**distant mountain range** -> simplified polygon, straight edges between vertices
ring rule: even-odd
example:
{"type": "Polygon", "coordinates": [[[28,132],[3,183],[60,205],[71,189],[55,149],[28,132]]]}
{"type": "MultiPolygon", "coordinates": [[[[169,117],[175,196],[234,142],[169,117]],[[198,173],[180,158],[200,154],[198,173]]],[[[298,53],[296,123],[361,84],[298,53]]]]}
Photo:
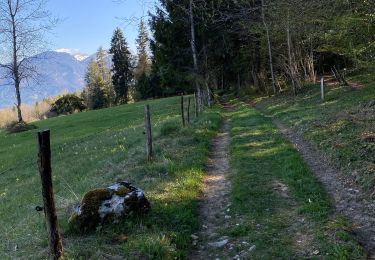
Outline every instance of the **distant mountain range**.
{"type": "MultiPolygon", "coordinates": [[[[58,50],[45,52],[32,57],[30,59],[37,69],[38,73],[38,82],[31,81],[26,83],[22,86],[21,95],[23,103],[29,104],[33,104],[37,101],[43,100],[44,98],[58,95],[66,91],[73,92],[83,89],[85,84],[84,79],[89,61],[96,58],[96,53],[90,56],[73,51],[69,49],[60,49],[58,50]]],[[[0,79],[0,108],[9,107],[13,106],[16,103],[14,86],[10,85],[6,85],[6,81],[0,79]]],[[[109,68],[112,61],[111,55],[107,54],[107,62],[109,68]]],[[[2,74],[0,69],[0,71],[0,77],[2,74]]]]}

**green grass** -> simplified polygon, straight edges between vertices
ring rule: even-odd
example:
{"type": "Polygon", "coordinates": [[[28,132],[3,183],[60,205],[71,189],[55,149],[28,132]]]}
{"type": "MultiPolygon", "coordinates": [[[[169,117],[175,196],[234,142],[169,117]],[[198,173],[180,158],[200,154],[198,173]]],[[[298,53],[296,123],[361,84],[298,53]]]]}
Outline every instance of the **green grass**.
{"type": "Polygon", "coordinates": [[[236,110],[227,114],[230,119],[231,137],[230,156],[232,187],[232,199],[231,213],[233,217],[232,222],[232,227],[222,232],[240,241],[248,241],[252,244],[256,245],[256,249],[250,254],[253,259],[294,259],[309,258],[340,259],[365,259],[364,253],[347,231],[348,225],[342,217],[334,215],[331,202],[320,183],[311,172],[298,153],[281,135],[270,119],[266,117],[250,106],[236,102],[236,110]]]}
{"type": "MultiPolygon", "coordinates": [[[[218,130],[220,119],[219,107],[205,112],[200,118],[184,129],[179,125],[179,97],[150,101],[154,141],[155,157],[153,163],[146,163],[145,144],[143,132],[143,116],[144,102],[96,111],[87,112],[41,121],[34,124],[40,129],[51,128],[52,163],[54,187],[59,222],[63,237],[67,259],[98,259],[116,257],[131,259],[138,259],[142,257],[149,259],[163,259],[186,258],[191,243],[190,235],[198,229],[197,210],[197,199],[202,173],[208,157],[209,141],[218,130]],[[119,224],[100,227],[93,233],[79,236],[70,230],[67,221],[72,208],[82,198],[83,194],[91,189],[104,187],[118,180],[126,180],[143,189],[151,202],[152,210],[147,216],[133,216],[119,224]],[[113,238],[119,235],[128,236],[127,242],[120,242],[113,238]]],[[[42,204],[39,177],[36,164],[37,147],[36,142],[36,130],[9,135],[0,129],[0,259],[28,258],[37,259],[45,258],[47,254],[47,236],[43,214],[35,211],[35,206],[42,204]]]]}
{"type": "Polygon", "coordinates": [[[363,138],[368,134],[375,136],[375,131],[374,127],[375,119],[375,107],[370,103],[375,100],[375,74],[366,70],[349,77],[350,79],[365,84],[365,88],[358,90],[353,90],[347,87],[331,86],[327,88],[326,100],[323,103],[320,99],[320,87],[317,85],[309,85],[305,87],[303,92],[296,97],[291,96],[288,94],[283,94],[270,98],[257,98],[258,104],[266,114],[271,115],[299,131],[308,139],[312,141],[317,147],[330,157],[343,172],[346,175],[353,181],[357,182],[365,190],[374,195],[373,190],[375,186],[375,177],[374,173],[375,169],[374,157],[375,149],[375,139],[367,139],[363,138]]]}

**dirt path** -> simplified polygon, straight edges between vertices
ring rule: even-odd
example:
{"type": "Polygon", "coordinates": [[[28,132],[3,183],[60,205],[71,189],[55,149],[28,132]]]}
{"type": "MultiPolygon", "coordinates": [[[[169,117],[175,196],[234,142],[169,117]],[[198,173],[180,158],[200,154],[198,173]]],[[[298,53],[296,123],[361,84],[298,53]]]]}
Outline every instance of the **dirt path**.
{"type": "MultiPolygon", "coordinates": [[[[228,119],[224,119],[217,137],[212,140],[211,147],[211,152],[209,157],[209,161],[203,183],[200,204],[200,221],[201,225],[200,230],[197,234],[192,235],[193,241],[195,248],[191,255],[190,259],[228,259],[226,247],[228,246],[229,241],[228,237],[223,237],[218,234],[218,230],[226,226],[228,217],[226,213],[229,207],[229,196],[231,188],[231,184],[228,177],[229,171],[229,163],[228,152],[230,140],[229,135],[229,126],[228,119]]],[[[230,105],[224,104],[226,111],[231,109],[230,105]]]]}
{"type": "Polygon", "coordinates": [[[278,120],[274,119],[272,120],[281,132],[295,147],[300,153],[304,160],[313,172],[320,180],[329,194],[333,198],[337,211],[347,217],[352,222],[352,228],[350,231],[356,235],[358,241],[368,252],[369,259],[375,259],[375,202],[366,199],[359,187],[353,187],[352,183],[345,180],[344,176],[339,170],[332,166],[333,164],[319,151],[309,142],[305,140],[301,135],[278,120]]]}

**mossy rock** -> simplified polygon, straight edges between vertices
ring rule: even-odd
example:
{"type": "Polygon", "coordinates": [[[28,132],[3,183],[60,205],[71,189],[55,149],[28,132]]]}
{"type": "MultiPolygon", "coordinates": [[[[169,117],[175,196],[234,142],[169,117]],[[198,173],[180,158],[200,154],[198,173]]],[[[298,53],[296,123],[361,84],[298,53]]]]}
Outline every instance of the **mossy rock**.
{"type": "Polygon", "coordinates": [[[134,186],[127,182],[118,182],[104,189],[97,189],[87,192],[84,196],[81,202],[74,210],[69,219],[69,223],[73,229],[83,232],[92,230],[99,225],[109,222],[118,222],[120,219],[125,218],[132,212],[146,213],[150,209],[150,205],[142,190],[134,186]]]}

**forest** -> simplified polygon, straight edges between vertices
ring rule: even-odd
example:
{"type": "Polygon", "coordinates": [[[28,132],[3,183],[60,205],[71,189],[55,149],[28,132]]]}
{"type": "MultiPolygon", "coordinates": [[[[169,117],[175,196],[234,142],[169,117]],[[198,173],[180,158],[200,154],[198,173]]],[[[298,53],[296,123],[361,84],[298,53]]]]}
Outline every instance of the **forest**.
{"type": "Polygon", "coordinates": [[[243,1],[202,1],[160,1],[161,6],[151,17],[150,24],[153,36],[151,41],[152,59],[151,82],[156,81],[164,93],[190,90],[208,96],[215,90],[233,90],[237,93],[253,90],[271,95],[290,89],[294,95],[298,94],[305,83],[318,81],[318,77],[331,72],[334,67],[341,74],[346,70],[352,70],[365,67],[372,62],[374,53],[374,1],[333,0],[323,1],[283,0],[279,1],[265,0],[243,1]],[[196,80],[196,88],[192,89],[191,79],[196,80]],[[171,86],[179,86],[179,88],[170,90],[171,86]]]}

